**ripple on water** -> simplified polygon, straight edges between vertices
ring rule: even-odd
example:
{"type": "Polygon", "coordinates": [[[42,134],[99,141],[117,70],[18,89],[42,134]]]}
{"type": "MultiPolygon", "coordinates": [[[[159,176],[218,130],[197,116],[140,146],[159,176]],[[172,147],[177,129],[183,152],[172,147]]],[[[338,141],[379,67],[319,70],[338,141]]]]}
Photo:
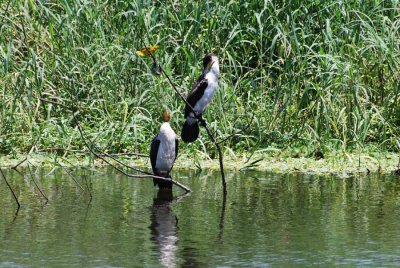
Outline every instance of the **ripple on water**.
{"type": "Polygon", "coordinates": [[[228,193],[225,212],[223,208],[219,174],[211,172],[200,174],[176,171],[175,175],[195,191],[187,197],[178,197],[181,193],[178,189],[169,197],[159,195],[151,181],[129,179],[109,171],[91,173],[76,171],[77,179],[82,179],[79,175],[85,173],[93,185],[93,199],[79,189],[63,172],[57,171],[46,177],[37,179],[50,200],[44,207],[31,187],[8,172],[8,177],[17,187],[17,192],[24,205],[14,220],[15,207],[8,191],[0,187],[0,205],[1,209],[0,226],[0,267],[54,266],[77,267],[161,267],[255,267],[332,266],[365,267],[400,266],[400,205],[400,180],[393,177],[373,176],[342,179],[295,174],[291,175],[277,175],[260,172],[231,173],[228,177],[228,193]]]}

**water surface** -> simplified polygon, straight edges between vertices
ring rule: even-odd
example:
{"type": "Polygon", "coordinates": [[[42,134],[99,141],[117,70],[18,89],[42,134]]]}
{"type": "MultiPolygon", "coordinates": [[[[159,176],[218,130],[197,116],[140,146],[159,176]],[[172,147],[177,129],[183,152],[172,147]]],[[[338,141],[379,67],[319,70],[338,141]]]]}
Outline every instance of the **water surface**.
{"type": "Polygon", "coordinates": [[[156,191],[151,180],[140,180],[130,179],[106,169],[94,171],[77,170],[73,172],[81,185],[86,188],[86,180],[93,193],[93,198],[79,187],[63,170],[50,171],[41,169],[36,171],[37,182],[49,199],[48,204],[39,195],[26,169],[23,177],[14,171],[6,171],[6,176],[13,185],[22,205],[16,217],[14,201],[3,180],[0,184],[0,267],[247,267],[308,267],[322,266],[369,267],[400,266],[400,181],[399,177],[374,175],[344,179],[306,175],[280,175],[258,172],[228,173],[228,194],[224,210],[219,172],[175,172],[173,176],[190,187],[194,192],[186,197],[176,188],[172,195],[156,191]]]}

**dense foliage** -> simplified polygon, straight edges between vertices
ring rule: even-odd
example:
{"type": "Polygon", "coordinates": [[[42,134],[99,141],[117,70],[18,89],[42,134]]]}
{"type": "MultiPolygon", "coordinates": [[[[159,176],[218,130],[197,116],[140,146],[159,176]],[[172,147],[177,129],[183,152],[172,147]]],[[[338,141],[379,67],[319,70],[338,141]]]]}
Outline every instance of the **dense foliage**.
{"type": "MultiPolygon", "coordinates": [[[[270,148],[300,148],[310,155],[316,150],[351,150],[369,147],[393,151],[399,149],[400,115],[400,6],[398,0],[344,1],[295,0],[265,1],[177,1],[71,0],[1,0],[0,9],[0,154],[25,153],[36,142],[35,151],[51,150],[63,153],[67,150],[83,150],[83,145],[70,112],[60,105],[41,102],[39,97],[72,106],[78,106],[84,128],[100,147],[109,152],[134,151],[147,152],[150,140],[158,129],[162,107],[167,105],[173,112],[173,127],[179,134],[183,119],[183,104],[151,59],[138,57],[134,52],[146,43],[161,46],[155,54],[158,60],[185,95],[201,70],[201,59],[206,52],[214,51],[221,59],[221,73],[219,91],[206,112],[206,117],[221,139],[241,129],[240,134],[224,142],[225,149],[230,148],[232,153],[270,148]]],[[[195,145],[183,146],[184,150],[204,150],[212,146],[204,132],[195,145]]]]}

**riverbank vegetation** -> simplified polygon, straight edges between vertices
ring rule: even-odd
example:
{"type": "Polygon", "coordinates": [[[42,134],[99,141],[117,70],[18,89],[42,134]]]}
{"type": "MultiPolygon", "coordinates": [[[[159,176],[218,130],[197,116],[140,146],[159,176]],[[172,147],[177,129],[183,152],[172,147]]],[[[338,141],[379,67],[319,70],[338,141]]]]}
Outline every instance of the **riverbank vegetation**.
{"type": "MultiPolygon", "coordinates": [[[[246,3],[241,1],[95,1],[68,0],[60,1],[10,0],[0,2],[0,154],[9,158],[31,152],[67,156],[80,152],[87,152],[70,112],[63,105],[79,110],[82,125],[95,144],[105,152],[112,153],[133,152],[147,154],[151,139],[158,130],[162,108],[167,105],[172,112],[173,127],[178,134],[183,123],[183,104],[157,66],[148,58],[140,57],[134,52],[145,45],[159,45],[154,55],[185,96],[202,68],[200,60],[208,52],[212,51],[220,56],[221,74],[218,92],[204,115],[221,142],[226,156],[247,157],[261,153],[276,157],[291,157],[320,158],[328,156],[364,153],[397,153],[400,149],[400,79],[399,75],[400,53],[400,6],[398,1],[255,1],[246,3]]],[[[181,146],[181,155],[196,159],[216,156],[215,149],[204,132],[195,144],[181,146]]]]}

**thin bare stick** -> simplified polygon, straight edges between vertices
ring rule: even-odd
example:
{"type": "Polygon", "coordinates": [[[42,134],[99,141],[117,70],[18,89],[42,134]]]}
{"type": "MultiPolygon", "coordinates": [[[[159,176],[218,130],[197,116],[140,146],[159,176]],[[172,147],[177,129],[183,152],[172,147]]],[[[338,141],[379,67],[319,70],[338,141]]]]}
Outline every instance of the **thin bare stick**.
{"type": "MultiPolygon", "coordinates": [[[[108,157],[112,159],[121,165],[125,167],[133,170],[139,172],[149,175],[152,175],[152,173],[146,172],[144,171],[128,165],[124,163],[116,158],[115,158],[113,154],[99,153],[98,152],[96,156],[101,159],[101,157],[108,157]]],[[[73,110],[74,109],[72,109],[66,105],[59,103],[55,102],[51,100],[40,98],[41,101],[53,104],[59,105],[68,110],[73,112],[73,110]]],[[[79,120],[77,120],[76,115],[73,113],[74,120],[78,123],[80,127],[79,120]]],[[[86,136],[84,131],[81,127],[82,133],[85,137],[86,136]]],[[[90,142],[94,147],[96,147],[95,144],[92,143],[94,142],[90,142]]],[[[144,156],[148,157],[147,156],[143,154],[139,154],[137,155],[144,156]]],[[[99,148],[95,148],[96,150],[101,151],[99,148]]],[[[87,142],[85,144],[89,145],[89,142],[87,142]]],[[[85,138],[86,141],[86,139],[90,140],[89,138],[85,138]]]]}
{"type": "MultiPolygon", "coordinates": [[[[96,156],[108,157],[110,158],[119,164],[125,167],[144,174],[149,175],[153,175],[152,173],[148,172],[142,170],[128,165],[124,163],[110,154],[103,153],[101,154],[97,154],[96,156]]],[[[86,140],[90,140],[87,136],[85,132],[81,127],[80,124],[75,115],[74,116],[79,128],[80,128],[82,136],[86,140]]],[[[95,147],[96,150],[101,151],[92,141],[91,144],[91,145],[95,147]]],[[[90,143],[86,142],[84,143],[87,145],[90,143]]]]}
{"type": "Polygon", "coordinates": [[[19,166],[25,162],[26,160],[27,162],[28,157],[27,159],[27,155],[22,161],[19,162],[14,166],[10,168],[16,170],[18,166],[19,166]]]}
{"type": "Polygon", "coordinates": [[[108,157],[115,161],[119,164],[125,167],[133,170],[139,172],[149,175],[152,175],[152,173],[144,171],[128,165],[124,163],[118,159],[114,157],[111,155],[103,153],[103,154],[100,155],[103,156],[108,157]]]}
{"type": "Polygon", "coordinates": [[[76,154],[84,154],[85,152],[81,150],[68,149],[64,148],[54,147],[49,147],[47,148],[42,148],[37,150],[37,152],[41,152],[48,151],[52,152],[56,151],[71,152],[75,153],[76,154]]]}
{"type": "MultiPolygon", "coordinates": [[[[86,146],[92,153],[92,151],[87,141],[86,140],[84,133],[84,131],[81,127],[78,119],[77,119],[73,109],[68,106],[64,104],[55,102],[51,100],[40,98],[39,98],[41,101],[53,104],[59,105],[64,108],[72,112],[73,117],[79,127],[79,130],[81,134],[81,136],[84,142],[87,146],[86,146]]],[[[129,166],[125,164],[111,155],[103,153],[97,153],[93,155],[95,155],[99,158],[102,159],[103,156],[109,157],[110,158],[122,165],[135,171],[144,173],[148,175],[151,175],[151,173],[145,172],[136,168],[129,166]]],[[[91,144],[95,146],[92,142],[91,144]]],[[[96,148],[97,150],[99,149],[97,148],[96,148]]]]}
{"type": "Polygon", "coordinates": [[[227,193],[226,183],[224,171],[223,160],[223,155],[219,144],[215,139],[208,127],[206,122],[204,119],[203,125],[207,132],[209,137],[216,147],[218,151],[219,155],[219,161],[221,173],[222,183],[224,196],[224,198],[227,193]]]}
{"type": "Polygon", "coordinates": [[[2,175],[2,176],[11,192],[12,192],[12,194],[16,202],[18,207],[17,212],[17,214],[20,207],[20,204],[18,199],[16,195],[11,186],[7,180],[5,174],[4,174],[2,169],[0,167],[0,172],[2,175]]]}
{"type": "Polygon", "coordinates": [[[56,162],[57,164],[62,167],[62,168],[69,176],[70,177],[71,177],[74,182],[80,187],[83,192],[84,190],[84,188],[82,186],[70,172],[67,168],[62,165],[57,161],[56,162]]]}
{"type": "Polygon", "coordinates": [[[28,167],[30,174],[30,176],[32,180],[34,183],[34,184],[41,194],[46,200],[47,202],[48,200],[48,199],[44,194],[37,184],[34,178],[34,174],[33,174],[29,164],[30,164],[28,160],[28,167]]]}
{"type": "Polygon", "coordinates": [[[130,157],[134,156],[139,157],[147,157],[145,158],[149,157],[148,155],[139,153],[113,153],[111,154],[100,154],[98,155],[105,156],[125,156],[130,157]]]}

